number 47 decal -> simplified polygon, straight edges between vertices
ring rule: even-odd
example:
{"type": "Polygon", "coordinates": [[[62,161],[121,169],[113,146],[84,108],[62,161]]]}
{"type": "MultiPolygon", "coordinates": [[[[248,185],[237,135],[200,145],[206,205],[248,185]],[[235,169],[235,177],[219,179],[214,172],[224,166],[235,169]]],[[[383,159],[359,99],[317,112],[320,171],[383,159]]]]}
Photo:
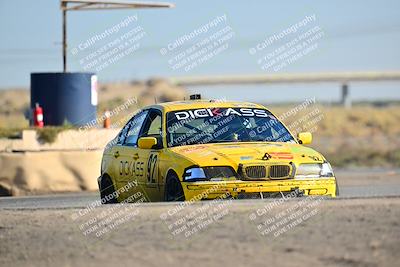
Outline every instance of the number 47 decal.
{"type": "Polygon", "coordinates": [[[156,175],[158,175],[158,173],[156,169],[158,156],[157,154],[151,154],[149,157],[147,168],[147,179],[148,183],[156,183],[156,175]]]}

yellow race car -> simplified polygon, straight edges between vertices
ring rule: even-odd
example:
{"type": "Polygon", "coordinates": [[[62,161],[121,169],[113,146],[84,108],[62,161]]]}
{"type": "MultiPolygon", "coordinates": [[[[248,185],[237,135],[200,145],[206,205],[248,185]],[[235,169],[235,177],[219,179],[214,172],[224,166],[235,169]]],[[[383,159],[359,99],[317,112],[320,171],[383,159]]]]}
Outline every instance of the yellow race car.
{"type": "Polygon", "coordinates": [[[98,182],[102,203],[133,202],[140,196],[144,196],[147,201],[188,201],[214,199],[223,196],[233,198],[263,198],[290,195],[294,196],[311,195],[321,195],[335,197],[337,193],[337,183],[331,166],[321,154],[304,145],[312,142],[312,134],[307,132],[301,133],[295,138],[281,121],[263,106],[251,103],[204,100],[194,100],[163,103],[146,107],[132,117],[115,138],[105,148],[101,165],[101,173],[98,182]]]}

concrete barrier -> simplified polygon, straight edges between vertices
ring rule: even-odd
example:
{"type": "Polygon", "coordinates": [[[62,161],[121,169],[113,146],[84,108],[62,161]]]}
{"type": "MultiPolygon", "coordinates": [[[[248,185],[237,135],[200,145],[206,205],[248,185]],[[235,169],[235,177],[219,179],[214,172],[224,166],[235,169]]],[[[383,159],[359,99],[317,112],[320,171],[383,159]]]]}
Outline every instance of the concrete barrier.
{"type": "Polygon", "coordinates": [[[116,136],[120,129],[92,129],[88,130],[66,130],[58,133],[56,140],[52,143],[43,143],[38,140],[38,136],[35,130],[26,130],[22,131],[21,138],[15,139],[0,139],[0,152],[40,151],[79,150],[99,150],[104,148],[106,144],[116,136]]]}
{"type": "Polygon", "coordinates": [[[85,190],[92,191],[97,190],[97,177],[99,176],[102,153],[102,150],[96,151],[52,151],[30,152],[8,153],[0,153],[0,195],[5,196],[10,196],[46,193],[80,191],[85,190]]]}
{"type": "Polygon", "coordinates": [[[100,167],[103,147],[118,134],[119,129],[92,129],[87,131],[71,130],[67,130],[59,133],[54,143],[49,144],[38,141],[36,131],[32,130],[27,130],[22,132],[22,138],[18,139],[0,139],[0,195],[7,196],[60,192],[82,191],[83,190],[93,191],[98,189],[97,184],[97,178],[100,173],[100,167]]]}

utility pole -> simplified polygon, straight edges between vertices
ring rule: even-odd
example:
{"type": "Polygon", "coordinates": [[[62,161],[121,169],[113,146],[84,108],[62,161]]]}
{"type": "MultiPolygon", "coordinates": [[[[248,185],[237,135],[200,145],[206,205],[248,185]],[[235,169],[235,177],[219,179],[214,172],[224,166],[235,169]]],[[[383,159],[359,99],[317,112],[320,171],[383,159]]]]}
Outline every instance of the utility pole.
{"type": "Polygon", "coordinates": [[[62,14],[62,30],[63,38],[62,42],[63,56],[63,72],[66,72],[67,70],[67,61],[66,57],[67,49],[67,40],[66,42],[67,36],[66,23],[67,23],[66,19],[66,15],[67,9],[66,11],[67,4],[68,3],[63,1],[61,2],[62,14]]]}

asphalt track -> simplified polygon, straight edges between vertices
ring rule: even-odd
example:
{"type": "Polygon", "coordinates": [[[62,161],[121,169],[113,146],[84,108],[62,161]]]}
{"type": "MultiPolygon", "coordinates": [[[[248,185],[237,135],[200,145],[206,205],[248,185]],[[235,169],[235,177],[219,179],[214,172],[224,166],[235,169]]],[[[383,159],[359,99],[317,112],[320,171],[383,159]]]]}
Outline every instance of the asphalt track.
{"type": "MultiPolygon", "coordinates": [[[[80,193],[68,193],[49,195],[34,196],[14,197],[0,197],[0,209],[56,209],[79,208],[83,208],[100,198],[97,192],[82,192],[80,193]]],[[[340,195],[337,199],[361,198],[384,197],[400,197],[400,184],[393,184],[389,185],[373,185],[351,186],[345,186],[339,187],[340,191],[340,195]]],[[[162,205],[167,203],[158,202],[152,205],[162,205]]],[[[239,201],[247,201],[245,200],[236,200],[239,201]]]]}
{"type": "Polygon", "coordinates": [[[305,202],[300,199],[288,199],[264,214],[258,213],[269,207],[267,203],[276,199],[259,199],[226,201],[218,204],[223,210],[208,209],[206,202],[194,203],[175,213],[169,213],[177,210],[177,204],[162,202],[125,205],[106,205],[92,209],[85,209],[100,199],[97,192],[84,192],[47,195],[0,198],[0,266],[106,266],[113,265],[136,266],[260,266],[270,265],[286,267],[303,266],[349,267],[398,266],[398,253],[400,246],[400,225],[398,221],[400,214],[400,170],[365,170],[337,172],[340,194],[339,198],[325,198],[323,202],[305,202]],[[289,218],[295,218],[274,232],[263,236],[257,227],[267,219],[278,217],[282,223],[289,218]],[[96,218],[103,218],[99,223],[101,232],[107,230],[103,236],[88,235],[82,230],[96,218]],[[192,213],[198,217],[187,220],[188,230],[176,235],[172,229],[192,213]],[[291,228],[297,216],[305,220],[291,228]],[[312,209],[307,211],[301,202],[312,204],[312,209]],[[129,221],[121,221],[126,215],[130,214],[129,221]],[[288,215],[282,219],[282,212],[289,211],[288,215]]]}
{"type": "MultiPolygon", "coordinates": [[[[400,169],[362,169],[350,170],[338,170],[337,177],[340,195],[335,199],[340,199],[388,197],[400,197],[400,169]]],[[[0,197],[0,209],[56,209],[79,208],[83,208],[99,199],[99,192],[78,192],[76,193],[63,193],[48,195],[13,197],[0,197]]],[[[150,205],[166,205],[167,203],[158,202],[150,205]]],[[[236,200],[239,201],[247,201],[245,200],[236,200]]]]}

